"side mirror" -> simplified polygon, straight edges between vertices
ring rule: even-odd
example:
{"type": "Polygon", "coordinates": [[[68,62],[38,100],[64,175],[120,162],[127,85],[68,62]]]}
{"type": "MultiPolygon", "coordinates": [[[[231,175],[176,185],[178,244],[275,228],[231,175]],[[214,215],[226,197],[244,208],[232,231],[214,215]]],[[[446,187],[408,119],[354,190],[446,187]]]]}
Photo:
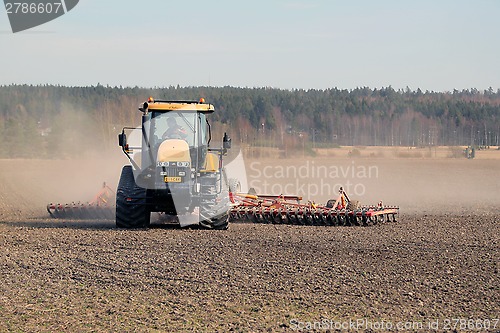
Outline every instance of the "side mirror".
{"type": "Polygon", "coordinates": [[[124,147],[127,145],[127,141],[126,134],[122,132],[122,133],[118,135],[119,145],[119,146],[124,147]]]}
{"type": "Polygon", "coordinates": [[[226,134],[228,133],[224,133],[223,142],[223,148],[226,149],[230,149],[231,147],[231,138],[226,134]]]}

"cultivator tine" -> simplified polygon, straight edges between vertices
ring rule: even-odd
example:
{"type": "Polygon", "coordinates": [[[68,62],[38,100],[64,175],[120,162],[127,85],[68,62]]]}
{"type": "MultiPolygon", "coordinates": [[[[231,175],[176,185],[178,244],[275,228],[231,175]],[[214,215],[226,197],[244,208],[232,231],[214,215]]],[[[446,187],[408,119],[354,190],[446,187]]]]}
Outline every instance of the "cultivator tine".
{"type": "Polygon", "coordinates": [[[326,219],[327,221],[327,225],[331,226],[335,226],[337,221],[336,216],[333,216],[333,213],[335,212],[329,211],[328,210],[326,219]]]}
{"type": "Polygon", "coordinates": [[[281,208],[280,210],[279,208],[276,212],[275,219],[274,217],[275,224],[283,224],[283,216],[281,208]]]}
{"type": "Polygon", "coordinates": [[[261,215],[263,216],[261,217],[264,224],[272,224],[270,215],[269,211],[265,210],[264,210],[261,215]]]}
{"type": "Polygon", "coordinates": [[[342,212],[337,212],[337,217],[338,225],[341,226],[347,226],[347,219],[345,213],[345,212],[340,211],[342,212]]]}
{"type": "Polygon", "coordinates": [[[316,212],[316,217],[317,225],[320,226],[325,226],[326,224],[326,222],[323,215],[323,211],[320,210],[316,212]]]}
{"type": "Polygon", "coordinates": [[[345,213],[346,217],[346,222],[348,226],[353,226],[356,224],[353,221],[353,217],[351,213],[349,212],[347,212],[345,213]]]}
{"type": "Polygon", "coordinates": [[[250,213],[251,220],[255,223],[261,223],[261,219],[258,218],[257,213],[254,208],[254,210],[250,212],[251,214],[250,213]]]}
{"type": "Polygon", "coordinates": [[[51,202],[50,204],[48,204],[46,208],[48,213],[49,213],[50,217],[55,218],[56,218],[52,209],[53,205],[51,202]]]}
{"type": "Polygon", "coordinates": [[[73,202],[70,204],[55,204],[51,203],[47,205],[47,211],[52,218],[59,219],[90,220],[89,219],[97,220],[108,219],[115,219],[115,208],[113,204],[114,200],[114,193],[104,182],[101,191],[99,191],[91,202],[85,204],[78,202],[73,202]]]}
{"type": "Polygon", "coordinates": [[[271,223],[274,224],[281,224],[281,213],[279,209],[271,209],[270,211],[271,223]]]}
{"type": "Polygon", "coordinates": [[[316,225],[319,226],[323,226],[325,225],[323,217],[323,211],[321,210],[319,210],[314,213],[316,225]]]}
{"type": "Polygon", "coordinates": [[[297,210],[291,212],[291,216],[292,224],[301,225],[303,225],[302,220],[299,216],[299,211],[297,210]]]}
{"type": "Polygon", "coordinates": [[[347,213],[346,214],[346,226],[354,226],[355,224],[353,222],[352,215],[351,215],[347,213]]]}
{"type": "Polygon", "coordinates": [[[270,195],[261,195],[233,194],[235,205],[232,207],[230,216],[234,220],[240,222],[247,222],[269,224],[282,224],[316,226],[372,226],[380,223],[391,222],[396,222],[396,216],[399,212],[399,207],[386,207],[380,202],[375,206],[364,206],[360,207],[358,202],[350,202],[348,197],[341,188],[338,200],[330,199],[326,206],[320,206],[310,201],[306,204],[300,204],[301,197],[296,196],[270,195]]]}
{"type": "Polygon", "coordinates": [[[63,205],[59,204],[56,205],[52,204],[47,205],[47,210],[51,218],[58,219],[86,220],[92,219],[96,220],[109,219],[114,219],[115,214],[114,207],[108,206],[98,206],[90,204],[86,205],[76,203],[63,205]]]}
{"type": "Polygon", "coordinates": [[[250,208],[237,206],[232,209],[230,216],[236,222],[247,222],[263,224],[284,224],[295,225],[318,226],[370,226],[383,223],[396,221],[397,212],[395,208],[390,211],[382,210],[374,210],[367,207],[353,211],[349,211],[345,209],[337,210],[323,207],[312,209],[297,207],[270,208],[266,207],[254,207],[250,208]]]}
{"type": "Polygon", "coordinates": [[[354,213],[354,218],[356,222],[355,221],[356,225],[357,226],[361,226],[363,225],[362,221],[361,216],[360,216],[356,213],[354,213]]]}
{"type": "Polygon", "coordinates": [[[243,220],[244,222],[248,222],[252,223],[254,222],[253,220],[253,216],[252,212],[248,209],[242,214],[244,216],[243,220]]]}
{"type": "Polygon", "coordinates": [[[301,211],[302,221],[303,219],[303,225],[313,225],[312,223],[312,219],[309,212],[305,211],[301,211]]]}
{"type": "Polygon", "coordinates": [[[47,206],[47,210],[49,214],[52,218],[61,218],[61,214],[63,207],[59,204],[56,205],[51,203],[48,205],[47,206]]]}
{"type": "Polygon", "coordinates": [[[316,210],[312,210],[314,211],[310,211],[311,225],[318,226],[322,225],[321,224],[321,220],[320,218],[317,214],[316,210]]]}

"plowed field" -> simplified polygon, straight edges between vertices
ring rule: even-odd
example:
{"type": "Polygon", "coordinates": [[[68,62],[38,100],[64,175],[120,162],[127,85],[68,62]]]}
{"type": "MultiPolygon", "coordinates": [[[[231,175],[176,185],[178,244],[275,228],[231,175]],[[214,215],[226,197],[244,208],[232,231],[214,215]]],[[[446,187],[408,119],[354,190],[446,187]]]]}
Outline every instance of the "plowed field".
{"type": "MultiPolygon", "coordinates": [[[[0,331],[25,332],[122,332],[235,331],[239,332],[330,331],[500,331],[500,229],[499,224],[500,160],[410,159],[358,159],[354,165],[378,166],[376,177],[351,177],[354,184],[364,184],[366,192],[359,198],[369,203],[380,198],[402,207],[399,222],[367,227],[322,227],[231,223],[228,231],[184,230],[158,224],[147,230],[116,230],[113,221],[50,220],[44,210],[47,203],[90,199],[104,180],[115,188],[123,160],[115,162],[96,161],[0,160],[0,331]]],[[[247,163],[247,173],[252,180],[266,165],[282,187],[295,180],[289,175],[277,178],[277,166],[288,165],[303,166],[305,161],[255,160],[247,163]]],[[[325,157],[314,160],[315,165],[353,166],[351,159],[336,160],[325,157]]],[[[317,196],[320,202],[330,195],[326,186],[317,196]]],[[[312,182],[321,185],[319,178],[309,173],[312,182]]]]}

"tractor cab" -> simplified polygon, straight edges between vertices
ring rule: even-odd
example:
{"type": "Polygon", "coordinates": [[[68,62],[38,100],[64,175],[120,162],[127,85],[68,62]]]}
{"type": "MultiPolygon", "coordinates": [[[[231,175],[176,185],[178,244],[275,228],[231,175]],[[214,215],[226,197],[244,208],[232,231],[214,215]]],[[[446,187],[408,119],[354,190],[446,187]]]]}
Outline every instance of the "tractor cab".
{"type": "Polygon", "coordinates": [[[185,101],[164,101],[151,98],[138,109],[143,113],[141,128],[124,128],[119,137],[119,144],[133,165],[136,178],[147,187],[158,187],[158,178],[155,186],[151,179],[153,170],[158,167],[165,168],[163,175],[167,172],[169,178],[163,178],[163,182],[184,182],[182,178],[186,177],[192,172],[213,169],[214,163],[218,166],[224,152],[230,145],[230,140],[225,135],[222,149],[209,149],[211,138],[210,126],[206,115],[214,112],[213,105],[205,103],[202,98],[199,102],[185,101]],[[135,138],[134,144],[127,142],[127,130],[131,138],[135,138]],[[180,176],[174,169],[180,170],[180,176]]]}
{"type": "Polygon", "coordinates": [[[152,110],[148,115],[144,124],[149,142],[149,147],[151,154],[147,153],[142,157],[149,165],[168,162],[184,162],[198,169],[203,168],[208,150],[208,146],[210,139],[210,132],[205,113],[197,111],[181,110],[174,111],[152,110]]]}
{"type": "MultiPolygon", "coordinates": [[[[119,144],[131,163],[135,186],[145,189],[145,204],[148,211],[161,212],[172,215],[179,215],[191,213],[197,209],[204,214],[198,222],[209,221],[221,221],[219,209],[214,209],[217,202],[226,202],[220,198],[225,196],[227,184],[223,167],[222,159],[231,145],[229,137],[225,134],[220,148],[210,148],[211,133],[207,115],[214,112],[214,106],[207,103],[202,99],[198,102],[190,101],[164,101],[150,98],[138,108],[142,113],[141,128],[125,127],[119,137],[119,144]]],[[[117,219],[117,226],[133,225],[128,221],[123,224],[123,220],[117,219]]],[[[224,206],[222,219],[225,219],[228,207],[224,206]]],[[[118,198],[116,204],[126,207],[118,198]]]]}

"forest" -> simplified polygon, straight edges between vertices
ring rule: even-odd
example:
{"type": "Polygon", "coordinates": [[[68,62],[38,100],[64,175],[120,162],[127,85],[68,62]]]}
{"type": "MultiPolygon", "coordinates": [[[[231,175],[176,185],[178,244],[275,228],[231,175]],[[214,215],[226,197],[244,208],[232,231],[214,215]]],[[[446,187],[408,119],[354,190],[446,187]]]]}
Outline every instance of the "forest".
{"type": "Polygon", "coordinates": [[[286,90],[266,87],[260,88],[218,87],[187,87],[173,86],[161,88],[114,87],[98,85],[85,87],[71,87],[48,85],[12,85],[0,86],[0,138],[3,143],[0,158],[49,158],[77,156],[95,150],[117,149],[117,135],[124,126],[138,126],[140,122],[139,104],[151,96],[157,99],[174,100],[198,100],[202,97],[217,109],[210,117],[215,138],[221,136],[224,131],[231,135],[234,142],[242,145],[272,147],[285,150],[306,146],[310,149],[346,146],[406,146],[411,147],[434,146],[498,146],[500,131],[500,91],[470,89],[439,92],[405,89],[396,90],[391,87],[376,89],[371,88],[310,90],[286,90]]]}

